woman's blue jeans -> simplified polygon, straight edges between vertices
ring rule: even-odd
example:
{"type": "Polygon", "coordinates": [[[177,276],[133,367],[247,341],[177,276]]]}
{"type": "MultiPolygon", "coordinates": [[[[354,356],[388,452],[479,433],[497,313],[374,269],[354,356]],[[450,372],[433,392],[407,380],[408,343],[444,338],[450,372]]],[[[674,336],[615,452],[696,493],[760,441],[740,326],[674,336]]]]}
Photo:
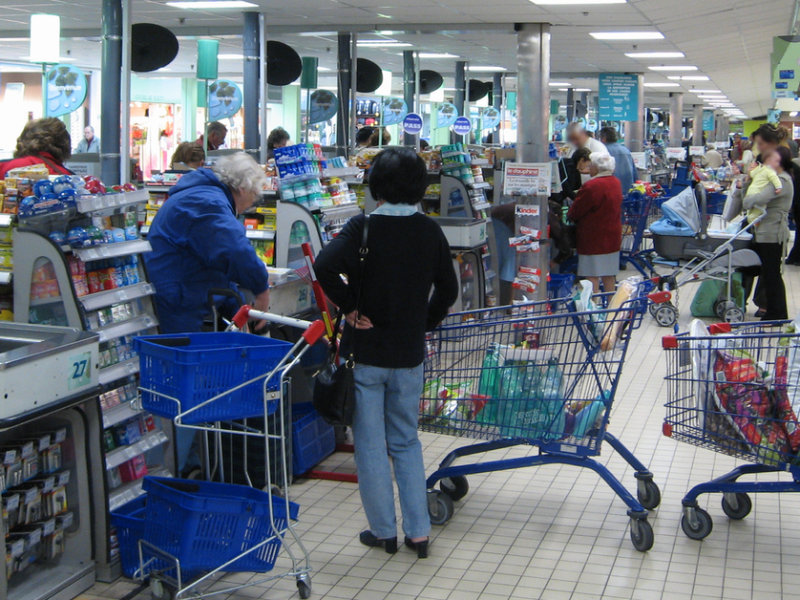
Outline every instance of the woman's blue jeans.
{"type": "Polygon", "coordinates": [[[396,516],[390,462],[391,458],[398,489],[403,519],[403,532],[410,538],[427,537],[430,531],[430,521],[427,506],[427,491],[421,444],[417,434],[419,403],[423,386],[423,365],[410,369],[389,369],[357,364],[354,372],[356,387],[356,407],[353,426],[355,457],[362,501],[372,533],[379,538],[391,538],[397,535],[396,516]]]}

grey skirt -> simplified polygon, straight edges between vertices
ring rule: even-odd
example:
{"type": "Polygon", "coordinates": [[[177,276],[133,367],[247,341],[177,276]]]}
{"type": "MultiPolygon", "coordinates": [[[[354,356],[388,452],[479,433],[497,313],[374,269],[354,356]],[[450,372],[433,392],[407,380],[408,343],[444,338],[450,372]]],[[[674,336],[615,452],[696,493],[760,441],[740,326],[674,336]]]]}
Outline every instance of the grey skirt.
{"type": "Polygon", "coordinates": [[[619,263],[620,252],[613,252],[613,253],[598,255],[579,255],[579,259],[577,273],[579,277],[591,277],[614,276],[618,275],[620,262],[619,263]]]}

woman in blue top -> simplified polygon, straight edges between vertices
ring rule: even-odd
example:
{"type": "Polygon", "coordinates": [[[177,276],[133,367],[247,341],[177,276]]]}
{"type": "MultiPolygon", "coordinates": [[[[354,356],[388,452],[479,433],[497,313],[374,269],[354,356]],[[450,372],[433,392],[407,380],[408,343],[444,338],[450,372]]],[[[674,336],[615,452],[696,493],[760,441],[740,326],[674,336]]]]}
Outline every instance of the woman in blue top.
{"type": "MultiPolygon", "coordinates": [[[[147,236],[154,250],[145,255],[149,275],[156,291],[155,299],[162,333],[188,333],[201,332],[205,318],[211,314],[207,293],[214,288],[246,288],[255,295],[254,308],[267,312],[269,304],[268,270],[246,237],[244,227],[236,217],[253,205],[263,190],[265,175],[254,159],[243,152],[221,158],[212,169],[202,168],[184,175],[170,192],[168,200],[158,211],[147,236]]],[[[199,465],[199,460],[189,460],[195,431],[179,428],[177,432],[178,465],[181,473],[199,465]]]]}

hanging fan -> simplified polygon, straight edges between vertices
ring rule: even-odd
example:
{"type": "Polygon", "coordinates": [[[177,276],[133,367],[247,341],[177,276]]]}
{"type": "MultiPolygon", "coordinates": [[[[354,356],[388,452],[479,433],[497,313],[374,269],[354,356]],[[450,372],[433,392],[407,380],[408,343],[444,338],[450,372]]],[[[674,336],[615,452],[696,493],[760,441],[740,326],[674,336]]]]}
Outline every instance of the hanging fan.
{"type": "Polygon", "coordinates": [[[176,58],[179,48],[179,43],[176,36],[168,29],[160,25],[148,23],[138,23],[131,26],[131,70],[135,72],[151,72],[167,66],[176,58]]]}
{"type": "Polygon", "coordinates": [[[378,89],[383,83],[383,73],[380,67],[372,61],[362,58],[357,58],[357,73],[356,90],[360,93],[371,93],[378,89]]]}
{"type": "Polygon", "coordinates": [[[285,86],[290,84],[298,79],[302,72],[302,60],[295,50],[286,44],[276,41],[267,41],[267,57],[266,61],[267,71],[267,84],[275,86],[285,86]]]}

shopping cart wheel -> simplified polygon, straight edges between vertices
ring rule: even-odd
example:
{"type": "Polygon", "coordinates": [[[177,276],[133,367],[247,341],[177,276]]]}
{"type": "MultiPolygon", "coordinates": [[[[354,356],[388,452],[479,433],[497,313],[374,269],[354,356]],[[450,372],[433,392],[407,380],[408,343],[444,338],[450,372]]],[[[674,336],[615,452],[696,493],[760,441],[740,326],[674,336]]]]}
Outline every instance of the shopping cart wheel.
{"type": "Polygon", "coordinates": [[[469,490],[469,485],[466,476],[453,476],[455,477],[445,478],[439,481],[440,490],[454,501],[458,501],[465,497],[469,490]]]}
{"type": "Polygon", "coordinates": [[[674,306],[667,304],[660,304],[655,314],[655,319],[659,326],[666,327],[672,327],[677,322],[678,316],[678,311],[674,306]]]}
{"type": "Polygon", "coordinates": [[[176,588],[155,577],[151,577],[150,582],[150,589],[152,597],[156,600],[175,600],[177,592],[176,588]]]}
{"type": "Polygon", "coordinates": [[[454,507],[453,500],[446,494],[438,490],[428,492],[428,507],[431,524],[439,526],[446,524],[452,517],[454,513],[454,507]]]}
{"type": "Polygon", "coordinates": [[[646,519],[640,519],[632,518],[630,525],[630,534],[631,540],[635,548],[641,552],[646,552],[650,550],[654,543],[654,535],[652,527],[646,519]]]}
{"type": "Polygon", "coordinates": [[[681,519],[681,526],[685,534],[690,538],[696,540],[703,540],[712,532],[713,526],[713,522],[711,517],[708,512],[698,507],[699,508],[686,508],[681,519]],[[690,510],[694,513],[691,517],[686,516],[690,510]]]}
{"type": "Polygon", "coordinates": [[[651,510],[657,508],[661,502],[661,495],[659,487],[651,480],[638,480],[637,495],[639,501],[645,509],[651,510]]]}
{"type": "Polygon", "coordinates": [[[748,516],[752,509],[752,501],[748,494],[744,493],[737,493],[729,494],[725,493],[722,499],[722,509],[729,518],[735,520],[740,520],[748,516]]]}
{"type": "Polygon", "coordinates": [[[300,575],[297,580],[297,586],[300,598],[304,600],[310,598],[311,594],[311,583],[307,575],[300,575]]]}
{"type": "Polygon", "coordinates": [[[648,312],[649,312],[651,316],[655,318],[656,313],[658,309],[658,308],[662,305],[651,302],[648,305],[648,312]]]}
{"type": "Polygon", "coordinates": [[[739,323],[743,322],[745,317],[744,313],[741,309],[737,307],[733,307],[726,310],[724,314],[724,321],[728,323],[739,323]]]}

